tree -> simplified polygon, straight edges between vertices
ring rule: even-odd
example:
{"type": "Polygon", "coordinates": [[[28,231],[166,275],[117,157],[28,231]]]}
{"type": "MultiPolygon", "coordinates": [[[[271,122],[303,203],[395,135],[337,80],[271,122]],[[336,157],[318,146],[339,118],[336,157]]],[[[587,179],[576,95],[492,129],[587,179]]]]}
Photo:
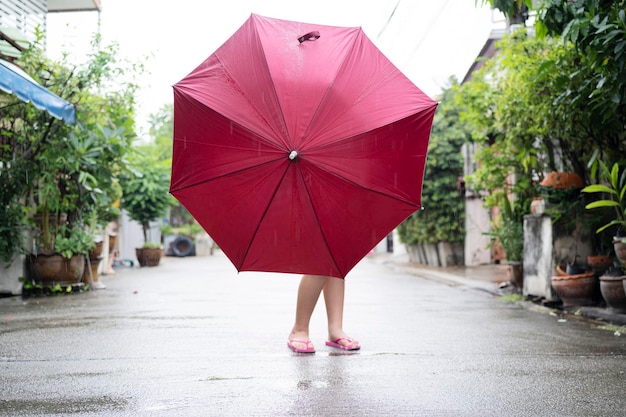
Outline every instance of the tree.
{"type": "MultiPolygon", "coordinates": [[[[538,31],[540,35],[561,36],[563,41],[573,43],[579,55],[581,66],[587,68],[584,72],[585,79],[571,95],[562,99],[570,101],[585,101],[593,112],[599,112],[603,122],[620,123],[623,131],[625,116],[626,94],[626,1],[586,0],[546,0],[539,10],[538,31]],[[618,113],[618,120],[613,120],[613,113],[618,113]]],[[[570,72],[571,77],[578,77],[577,72],[570,72]]]]}
{"type": "MultiPolygon", "coordinates": [[[[533,0],[481,0],[481,5],[489,4],[491,7],[500,11],[506,16],[510,24],[524,24],[528,18],[529,12],[532,8],[533,0]]],[[[478,0],[475,1],[477,4],[478,0]]]]}
{"type": "MultiPolygon", "coordinates": [[[[164,104],[156,114],[152,114],[150,118],[150,135],[153,140],[154,147],[152,148],[159,163],[168,168],[172,165],[173,120],[173,104],[164,104]]],[[[191,215],[174,197],[170,195],[170,202],[169,225],[177,227],[187,224],[191,225],[196,222],[191,215]]]]}
{"type": "Polygon", "coordinates": [[[434,119],[428,150],[422,196],[422,204],[425,208],[413,214],[401,224],[398,230],[401,240],[407,244],[434,243],[441,241],[446,242],[464,242],[464,227],[465,212],[464,205],[464,195],[459,192],[457,179],[463,175],[463,159],[460,149],[464,142],[469,139],[469,135],[458,121],[458,109],[453,102],[459,86],[457,81],[452,78],[450,87],[443,91],[440,104],[434,119]]]}
{"type": "Polygon", "coordinates": [[[75,105],[77,112],[77,124],[67,125],[28,103],[24,103],[12,96],[6,96],[0,109],[0,187],[2,194],[0,208],[0,242],[0,258],[10,261],[21,249],[22,231],[34,223],[33,218],[37,212],[54,214],[52,227],[49,223],[52,216],[43,216],[38,245],[54,251],[53,239],[61,232],[66,239],[68,234],[84,231],[86,222],[105,221],[113,203],[119,196],[118,176],[125,166],[124,155],[135,135],[133,112],[135,85],[132,81],[121,82],[122,77],[138,73],[139,67],[133,66],[131,70],[116,58],[117,47],[113,45],[99,49],[97,38],[93,42],[94,49],[86,65],[75,67],[65,61],[55,62],[44,56],[41,33],[39,39],[21,54],[18,64],[40,84],[75,105]],[[61,212],[67,216],[67,225],[61,229],[61,212]]]}
{"type": "MultiPolygon", "coordinates": [[[[622,159],[626,138],[626,38],[626,0],[609,1],[603,0],[545,0],[539,3],[536,16],[536,31],[538,38],[552,37],[559,38],[566,53],[560,55],[536,68],[541,73],[559,74],[556,80],[560,94],[547,103],[566,111],[575,108],[576,117],[570,117],[572,125],[580,125],[579,130],[585,130],[605,160],[614,161],[622,159]]],[[[531,9],[533,2],[517,0],[483,0],[483,5],[487,2],[504,13],[509,18],[513,18],[520,3],[531,9]]],[[[562,113],[561,118],[567,117],[566,113],[562,113]]]]}
{"type": "Polygon", "coordinates": [[[149,242],[150,222],[156,220],[165,214],[170,202],[168,193],[169,183],[169,174],[167,168],[160,164],[154,150],[154,145],[144,145],[137,148],[137,151],[133,153],[129,172],[124,175],[121,182],[123,192],[122,207],[128,211],[129,217],[142,225],[144,242],[149,242]]]}

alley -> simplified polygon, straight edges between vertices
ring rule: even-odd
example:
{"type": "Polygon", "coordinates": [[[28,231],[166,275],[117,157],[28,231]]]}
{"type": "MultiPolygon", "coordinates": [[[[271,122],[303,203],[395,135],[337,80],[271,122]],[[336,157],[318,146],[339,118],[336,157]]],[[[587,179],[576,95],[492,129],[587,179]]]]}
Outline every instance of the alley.
{"type": "Polygon", "coordinates": [[[102,277],[107,289],[66,296],[26,299],[15,297],[0,300],[0,416],[72,415],[77,416],[574,416],[626,416],[626,334],[526,308],[470,286],[452,286],[399,271],[377,258],[365,258],[347,277],[345,329],[362,342],[363,350],[348,354],[325,346],[325,312],[321,301],[312,319],[311,338],[318,351],[313,355],[297,355],[286,348],[286,340],[293,319],[298,276],[264,273],[238,273],[220,252],[212,257],[164,258],[160,267],[119,269],[115,275],[102,277]]]}

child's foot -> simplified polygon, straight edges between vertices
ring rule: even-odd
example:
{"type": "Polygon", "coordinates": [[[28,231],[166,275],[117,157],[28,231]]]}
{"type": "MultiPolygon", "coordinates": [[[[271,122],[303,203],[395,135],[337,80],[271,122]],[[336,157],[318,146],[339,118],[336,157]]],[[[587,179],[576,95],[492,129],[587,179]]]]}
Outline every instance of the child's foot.
{"type": "Polygon", "coordinates": [[[297,353],[315,353],[315,348],[310,340],[305,340],[291,339],[287,341],[287,346],[293,351],[297,353]]]}
{"type": "Polygon", "coordinates": [[[336,348],[344,350],[356,350],[360,349],[360,345],[358,341],[351,338],[344,334],[343,336],[338,337],[330,336],[328,341],[325,342],[326,346],[330,346],[336,348]]]}
{"type": "Polygon", "coordinates": [[[300,332],[292,332],[289,336],[287,344],[289,348],[293,351],[297,353],[314,353],[315,351],[314,345],[312,343],[309,339],[308,334],[300,332]]]}

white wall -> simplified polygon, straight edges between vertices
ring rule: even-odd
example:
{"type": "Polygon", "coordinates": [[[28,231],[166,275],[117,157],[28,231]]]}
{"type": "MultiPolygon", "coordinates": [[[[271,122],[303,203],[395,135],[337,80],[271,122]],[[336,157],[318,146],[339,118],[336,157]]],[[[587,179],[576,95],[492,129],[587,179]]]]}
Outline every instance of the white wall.
{"type": "Polygon", "coordinates": [[[488,211],[483,208],[483,201],[479,198],[466,199],[466,209],[465,207],[466,217],[465,223],[466,231],[464,257],[466,266],[477,266],[491,263],[491,251],[487,247],[490,241],[483,233],[488,232],[490,228],[490,217],[488,211]]]}

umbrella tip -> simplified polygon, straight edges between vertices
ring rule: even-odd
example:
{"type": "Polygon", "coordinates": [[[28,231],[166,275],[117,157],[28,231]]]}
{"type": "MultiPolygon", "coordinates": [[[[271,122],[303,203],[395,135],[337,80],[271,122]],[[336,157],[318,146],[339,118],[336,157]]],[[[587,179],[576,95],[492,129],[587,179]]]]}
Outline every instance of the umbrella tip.
{"type": "Polygon", "coordinates": [[[289,157],[290,160],[294,160],[297,156],[298,155],[297,151],[294,150],[290,152],[289,157]]]}
{"type": "Polygon", "coordinates": [[[319,31],[312,31],[298,38],[299,43],[303,43],[305,41],[314,41],[320,38],[320,35],[319,31]]]}

